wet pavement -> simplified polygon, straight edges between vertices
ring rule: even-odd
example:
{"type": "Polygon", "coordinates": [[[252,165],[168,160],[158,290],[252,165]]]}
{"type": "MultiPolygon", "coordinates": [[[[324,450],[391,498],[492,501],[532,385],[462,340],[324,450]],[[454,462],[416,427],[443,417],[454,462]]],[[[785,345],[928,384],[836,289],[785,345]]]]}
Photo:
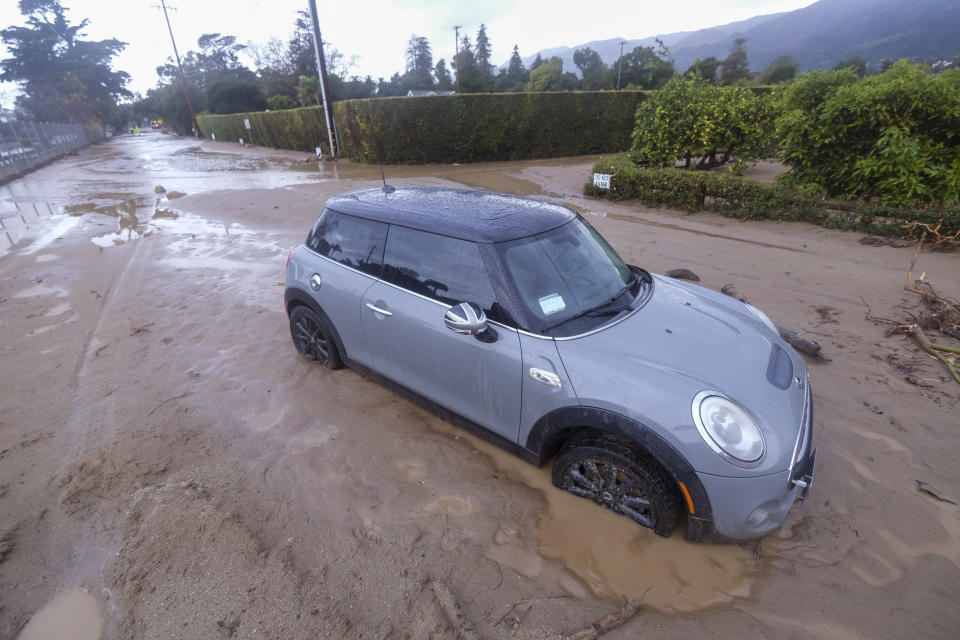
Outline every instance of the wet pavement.
{"type": "MultiPolygon", "coordinates": [[[[302,240],[327,196],[380,181],[381,167],[317,161],[309,156],[150,134],[99,144],[0,188],[0,325],[4,362],[0,452],[0,538],[8,533],[17,546],[0,567],[0,636],[22,628],[22,638],[33,638],[48,615],[37,608],[61,592],[86,613],[62,614],[96,637],[450,637],[428,587],[431,580],[446,580],[487,637],[531,637],[580,628],[641,593],[658,637],[773,635],[860,637],[859,623],[879,637],[910,626],[876,624],[876,611],[924,572],[935,583],[960,576],[960,516],[949,506],[910,502],[911,523],[889,523],[872,515],[886,493],[911,502],[913,474],[952,490],[957,474],[945,470],[936,427],[958,404],[947,386],[934,403],[892,383],[861,380],[863,370],[886,366],[870,355],[869,339],[851,362],[813,373],[820,411],[823,465],[811,504],[796,509],[785,528],[751,545],[691,545],[681,530],[668,540],[551,485],[549,474],[447,424],[351,371],[328,372],[296,357],[287,334],[280,287],[286,253],[302,240]],[[884,434],[861,415],[865,402],[901,425],[919,415],[929,434],[911,441],[886,421],[884,434]],[[927,454],[923,471],[916,457],[903,457],[907,441],[927,454]],[[821,629],[807,628],[807,614],[825,610],[821,629]],[[836,424],[854,424],[873,437],[837,432],[836,424]],[[868,469],[874,459],[891,464],[885,478],[868,469]],[[818,386],[818,375],[839,377],[818,386]]],[[[382,168],[391,184],[463,185],[552,199],[582,210],[628,260],[658,271],[679,266],[696,269],[709,287],[732,280],[774,316],[800,318],[818,299],[844,308],[859,320],[857,295],[880,298],[899,274],[900,255],[861,247],[844,235],[804,226],[749,224],[587,200],[579,193],[595,157],[528,162],[382,168]],[[831,278],[839,267],[858,283],[853,289],[831,278]]],[[[872,326],[838,327],[834,351],[871,332],[872,326]]],[[[955,256],[930,256],[929,272],[957,274],[955,256]]],[[[923,625],[925,637],[944,637],[956,614],[923,625]]],[[[903,597],[943,602],[936,587],[903,597]]],[[[609,637],[638,637],[645,626],[638,625],[609,637]]]]}

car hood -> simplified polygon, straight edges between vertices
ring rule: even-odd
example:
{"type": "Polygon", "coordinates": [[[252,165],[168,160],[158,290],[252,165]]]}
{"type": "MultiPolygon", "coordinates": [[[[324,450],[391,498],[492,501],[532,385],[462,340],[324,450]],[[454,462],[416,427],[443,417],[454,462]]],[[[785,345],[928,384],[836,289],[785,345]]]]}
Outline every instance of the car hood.
{"type": "Polygon", "coordinates": [[[556,340],[557,348],[581,405],[616,410],[655,430],[681,449],[697,471],[733,477],[778,472],[789,467],[800,428],[806,395],[806,368],[801,358],[740,301],[697,286],[654,275],[654,291],[643,307],[622,321],[616,321],[586,336],[556,340]],[[692,399],[700,391],[716,391],[738,402],[754,416],[765,439],[766,453],[758,467],[747,471],[721,458],[704,443],[692,420],[692,399]],[[780,376],[771,382],[770,368],[778,357],[780,376]]]}

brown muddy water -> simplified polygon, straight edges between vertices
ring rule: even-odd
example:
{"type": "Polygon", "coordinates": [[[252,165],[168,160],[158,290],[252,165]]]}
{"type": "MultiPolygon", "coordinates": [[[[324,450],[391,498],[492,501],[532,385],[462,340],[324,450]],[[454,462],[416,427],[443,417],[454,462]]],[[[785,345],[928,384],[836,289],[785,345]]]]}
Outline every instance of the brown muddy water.
{"type": "MultiPolygon", "coordinates": [[[[586,627],[627,599],[645,593],[643,617],[608,637],[916,637],[953,638],[960,616],[949,604],[960,581],[960,482],[952,454],[960,449],[956,429],[957,394],[925,359],[864,320],[861,296],[877,313],[894,314],[912,249],[863,247],[854,236],[802,225],[747,223],[586,199],[580,194],[594,158],[381,169],[390,183],[482,188],[555,200],[581,210],[627,260],[658,272],[689,267],[714,290],[730,282],[779,322],[814,335],[835,360],[812,368],[820,467],[811,501],[794,509],[784,528],[750,545],[692,545],[678,531],[668,540],[551,485],[549,467],[538,469],[438,419],[355,373],[326,371],[296,357],[289,340],[282,300],[283,265],[330,195],[380,182],[381,167],[317,161],[304,155],[149,135],[94,146],[0,188],[0,635],[33,639],[51,615],[92,638],[451,638],[429,585],[444,580],[484,638],[541,638],[586,627]],[[926,387],[905,384],[891,362],[911,367],[926,387]],[[830,305],[829,322],[814,308],[830,305]]],[[[960,291],[957,256],[923,254],[921,266],[947,291],[960,291]]]]}
{"type": "Polygon", "coordinates": [[[99,640],[103,626],[97,602],[92,595],[80,588],[74,588],[59,595],[35,614],[26,625],[17,640],[99,640]]]}

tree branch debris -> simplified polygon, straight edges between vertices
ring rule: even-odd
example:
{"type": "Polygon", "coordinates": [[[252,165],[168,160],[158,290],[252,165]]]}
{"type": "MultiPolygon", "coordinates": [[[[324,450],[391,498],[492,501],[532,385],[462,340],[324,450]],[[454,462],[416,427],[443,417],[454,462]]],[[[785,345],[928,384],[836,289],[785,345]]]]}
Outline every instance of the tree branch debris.
{"type": "Polygon", "coordinates": [[[928,231],[937,235],[933,246],[944,242],[955,240],[953,236],[941,236],[938,232],[939,227],[931,228],[927,225],[920,225],[925,228],[909,266],[904,289],[921,296],[925,309],[916,317],[910,316],[908,322],[902,322],[872,317],[868,306],[867,318],[891,325],[885,335],[906,335],[911,337],[922,350],[942,363],[955,381],[960,385],[960,347],[937,344],[931,340],[925,331],[933,331],[945,336],[960,340],[960,308],[956,300],[941,295],[923,272],[919,279],[913,280],[914,268],[927,236],[928,231]]]}

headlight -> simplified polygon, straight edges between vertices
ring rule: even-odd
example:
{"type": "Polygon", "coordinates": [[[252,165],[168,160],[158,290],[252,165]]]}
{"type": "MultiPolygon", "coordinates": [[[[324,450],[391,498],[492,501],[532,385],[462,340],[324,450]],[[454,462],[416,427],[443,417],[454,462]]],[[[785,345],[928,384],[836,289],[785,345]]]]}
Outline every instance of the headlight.
{"type": "Polygon", "coordinates": [[[711,448],[723,457],[740,466],[754,466],[764,456],[765,446],[762,435],[756,423],[742,407],[727,398],[710,391],[703,391],[694,398],[692,409],[694,421],[702,437],[711,448]]]}
{"type": "Polygon", "coordinates": [[[749,310],[771,330],[774,334],[779,334],[779,330],[765,313],[754,307],[752,305],[746,304],[749,310]]]}

